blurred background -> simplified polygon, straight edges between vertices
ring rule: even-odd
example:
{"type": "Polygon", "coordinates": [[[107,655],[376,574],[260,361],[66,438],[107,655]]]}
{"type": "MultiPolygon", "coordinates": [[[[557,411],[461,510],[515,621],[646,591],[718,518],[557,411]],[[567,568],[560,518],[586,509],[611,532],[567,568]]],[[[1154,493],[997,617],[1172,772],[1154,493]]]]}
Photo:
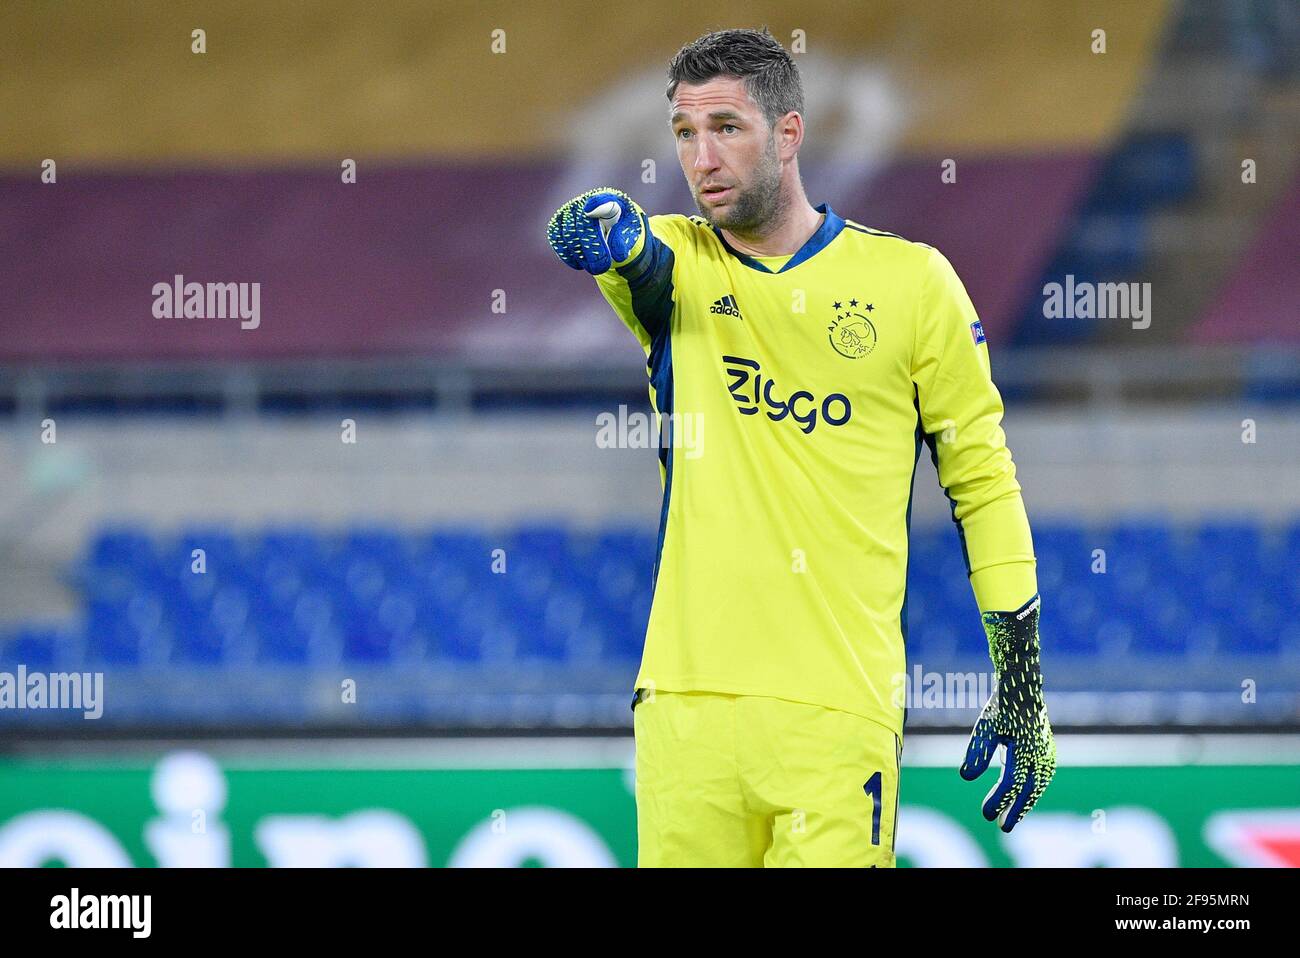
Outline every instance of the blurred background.
{"type": "MultiPolygon", "coordinates": [[[[648,612],[660,500],[656,450],[597,448],[597,415],[649,413],[643,353],[585,277],[561,266],[543,241],[546,218],[569,196],[603,183],[627,190],[651,213],[695,212],[667,131],[666,62],[681,45],[712,29],[768,25],[803,71],[809,136],[799,159],[809,198],[859,222],[939,247],[958,269],[983,320],[1038,553],[1047,691],[1062,767],[1038,809],[1009,837],[983,822],[977,809],[989,785],[956,776],[975,709],[910,708],[897,850],[903,865],[1300,865],[1300,6],[1284,0],[1052,3],[835,2],[594,5],[583,3],[15,3],[0,17],[0,674],[99,673],[102,713],[0,704],[0,865],[635,864],[630,697],[648,612]],[[258,284],[257,317],[166,318],[153,287],[188,282],[258,284]],[[1049,290],[1137,283],[1140,312],[1055,315],[1049,290]]],[[[924,675],[990,670],[955,530],[931,465],[917,470],[909,585],[908,665],[924,675]]]]}

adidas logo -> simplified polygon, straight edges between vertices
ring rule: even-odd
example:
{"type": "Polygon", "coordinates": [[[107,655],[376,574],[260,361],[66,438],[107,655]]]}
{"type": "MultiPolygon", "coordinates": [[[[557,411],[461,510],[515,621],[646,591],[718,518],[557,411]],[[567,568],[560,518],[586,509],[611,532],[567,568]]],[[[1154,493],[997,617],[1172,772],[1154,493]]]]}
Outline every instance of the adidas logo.
{"type": "Polygon", "coordinates": [[[744,320],[734,296],[730,295],[726,295],[715,301],[710,308],[710,313],[734,316],[744,320]]]}

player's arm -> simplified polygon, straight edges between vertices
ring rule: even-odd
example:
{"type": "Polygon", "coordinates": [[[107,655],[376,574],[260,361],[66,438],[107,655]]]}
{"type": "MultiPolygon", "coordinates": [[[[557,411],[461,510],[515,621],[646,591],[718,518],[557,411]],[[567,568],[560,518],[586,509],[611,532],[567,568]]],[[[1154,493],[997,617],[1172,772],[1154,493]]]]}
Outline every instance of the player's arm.
{"type": "Polygon", "coordinates": [[[929,250],[920,298],[912,369],[921,428],[951,505],[999,683],[976,724],[961,771],[963,778],[975,779],[987,768],[995,750],[1007,746],[1002,777],[986,797],[982,812],[1008,832],[1033,806],[1055,772],[1055,745],[1043,700],[1038,631],[1039,600],[1031,534],[1013,462],[1001,425],[1003,404],[991,377],[987,346],[974,306],[950,263],[936,250],[929,250]]]}
{"type": "Polygon", "coordinates": [[[950,263],[936,250],[930,250],[920,296],[912,372],[923,437],[929,447],[958,526],[971,583],[981,611],[1018,608],[1037,592],[1032,540],[1014,464],[1001,425],[1004,405],[991,377],[988,351],[975,309],[950,263]]]}
{"type": "Polygon", "coordinates": [[[599,188],[580,195],[558,209],[548,224],[548,242],[561,260],[574,269],[583,270],[593,275],[601,292],[623,322],[629,327],[648,352],[667,330],[673,307],[673,278],[675,257],[672,249],[654,229],[656,219],[664,231],[668,230],[664,217],[650,218],[626,193],[610,188],[599,188]]]}

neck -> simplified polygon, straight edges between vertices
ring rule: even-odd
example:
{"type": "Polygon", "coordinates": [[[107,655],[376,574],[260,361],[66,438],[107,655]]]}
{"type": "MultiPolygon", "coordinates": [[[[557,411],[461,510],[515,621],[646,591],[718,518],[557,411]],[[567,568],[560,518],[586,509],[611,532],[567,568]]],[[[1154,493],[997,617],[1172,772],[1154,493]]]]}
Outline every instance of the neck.
{"type": "Polygon", "coordinates": [[[758,256],[776,256],[796,253],[820,227],[824,216],[810,205],[801,187],[797,187],[795,196],[788,202],[782,204],[780,211],[757,232],[736,232],[723,228],[722,233],[730,244],[739,251],[758,256]]]}

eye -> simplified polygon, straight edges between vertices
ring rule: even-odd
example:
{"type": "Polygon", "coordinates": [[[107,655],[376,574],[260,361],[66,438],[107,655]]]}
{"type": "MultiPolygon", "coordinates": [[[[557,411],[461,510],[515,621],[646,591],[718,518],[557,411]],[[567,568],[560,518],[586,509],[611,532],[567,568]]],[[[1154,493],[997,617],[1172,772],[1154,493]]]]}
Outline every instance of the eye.
{"type": "Polygon", "coordinates": [[[729,129],[733,130],[738,132],[738,128],[735,125],[727,123],[729,124],[723,124],[722,129],[724,132],[729,129]]]}
{"type": "Polygon", "coordinates": [[[677,132],[678,139],[682,139],[688,136],[690,132],[688,129],[683,128],[677,132]]]}

